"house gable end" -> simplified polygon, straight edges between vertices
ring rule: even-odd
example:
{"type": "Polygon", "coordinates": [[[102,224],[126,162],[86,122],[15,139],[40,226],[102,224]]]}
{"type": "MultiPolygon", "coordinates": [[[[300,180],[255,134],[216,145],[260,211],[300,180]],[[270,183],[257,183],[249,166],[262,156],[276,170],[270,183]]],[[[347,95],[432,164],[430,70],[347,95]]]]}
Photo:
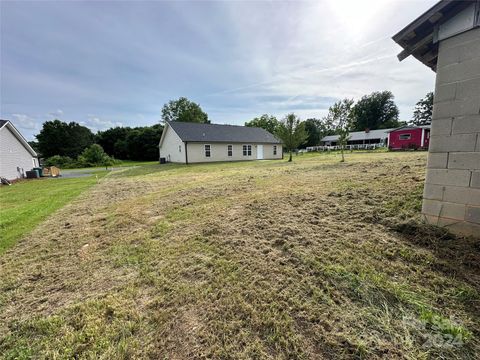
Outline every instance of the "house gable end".
{"type": "Polygon", "coordinates": [[[11,131],[11,132],[14,136],[32,156],[33,157],[38,157],[37,153],[35,151],[28,143],[28,142],[23,136],[15,127],[10,121],[6,120],[7,121],[3,120],[5,121],[0,128],[0,131],[5,131],[5,129],[7,129],[11,131]]]}
{"type": "Polygon", "coordinates": [[[186,144],[168,123],[167,123],[163,130],[159,145],[159,154],[160,158],[164,158],[168,162],[186,162],[186,144]]]}

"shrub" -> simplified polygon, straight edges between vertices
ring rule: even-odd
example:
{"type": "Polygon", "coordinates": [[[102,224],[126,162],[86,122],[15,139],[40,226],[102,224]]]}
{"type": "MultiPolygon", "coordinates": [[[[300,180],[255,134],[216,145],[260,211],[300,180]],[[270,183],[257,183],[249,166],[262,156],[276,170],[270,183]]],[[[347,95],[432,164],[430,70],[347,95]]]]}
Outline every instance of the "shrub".
{"type": "Polygon", "coordinates": [[[55,166],[61,168],[70,168],[75,167],[77,166],[77,162],[73,159],[71,157],[58,155],[55,155],[46,159],[45,158],[43,165],[46,166],[55,166]]]}
{"type": "Polygon", "coordinates": [[[78,158],[78,163],[83,167],[105,166],[106,167],[111,166],[117,162],[112,158],[106,154],[101,146],[97,144],[93,144],[84,150],[78,158]]]}

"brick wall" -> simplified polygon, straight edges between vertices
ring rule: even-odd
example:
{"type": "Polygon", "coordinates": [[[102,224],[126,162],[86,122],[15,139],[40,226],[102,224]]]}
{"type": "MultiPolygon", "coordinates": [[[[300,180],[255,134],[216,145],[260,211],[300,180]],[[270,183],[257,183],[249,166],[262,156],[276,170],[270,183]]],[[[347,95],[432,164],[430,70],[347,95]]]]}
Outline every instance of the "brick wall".
{"type": "Polygon", "coordinates": [[[480,236],[480,27],[445,40],[440,43],[439,49],[432,126],[422,213],[428,222],[449,228],[456,233],[480,236]]]}

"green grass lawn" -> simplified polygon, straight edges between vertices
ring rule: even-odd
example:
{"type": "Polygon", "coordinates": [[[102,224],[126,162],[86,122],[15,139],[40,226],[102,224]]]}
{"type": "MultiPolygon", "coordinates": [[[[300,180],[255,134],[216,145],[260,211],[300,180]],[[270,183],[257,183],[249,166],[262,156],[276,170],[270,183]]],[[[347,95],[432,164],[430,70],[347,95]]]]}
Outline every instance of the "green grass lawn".
{"type": "Polygon", "coordinates": [[[157,160],[153,161],[141,161],[125,160],[121,160],[121,163],[115,166],[121,167],[130,166],[140,166],[147,165],[158,164],[158,162],[157,160]]]}
{"type": "Polygon", "coordinates": [[[29,180],[21,181],[10,186],[1,186],[0,191],[0,255],[16,243],[20,238],[32,230],[38,224],[48,217],[52,213],[66,204],[90,187],[97,183],[97,179],[104,176],[109,172],[103,171],[87,177],[66,179],[58,178],[46,178],[38,180],[29,180]]]}
{"type": "MultiPolygon", "coordinates": [[[[426,164],[426,152],[347,152],[343,164],[338,153],[297,155],[290,164],[286,160],[184,165],[178,164],[154,164],[116,170],[37,227],[0,257],[0,359],[417,359],[478,359],[480,348],[480,256],[478,241],[453,235],[422,222],[420,212],[426,164]]],[[[33,181],[1,189],[2,203],[17,204],[35,200],[40,211],[57,197],[88,187],[92,178],[52,181],[33,181]]],[[[21,214],[18,223],[34,227],[29,214],[21,214]]]]}

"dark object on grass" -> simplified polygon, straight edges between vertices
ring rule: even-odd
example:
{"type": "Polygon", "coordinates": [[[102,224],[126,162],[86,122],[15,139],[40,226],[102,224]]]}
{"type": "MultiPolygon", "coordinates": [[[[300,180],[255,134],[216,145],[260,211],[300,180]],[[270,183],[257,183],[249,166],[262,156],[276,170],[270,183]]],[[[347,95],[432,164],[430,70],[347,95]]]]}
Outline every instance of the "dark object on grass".
{"type": "Polygon", "coordinates": [[[35,167],[31,170],[36,171],[38,171],[40,177],[44,176],[43,175],[43,169],[40,167],[35,167]]]}
{"type": "Polygon", "coordinates": [[[0,178],[1,184],[5,185],[9,185],[10,187],[11,183],[5,178],[2,177],[0,178]]]}
{"type": "Polygon", "coordinates": [[[166,158],[165,157],[161,157],[160,160],[160,164],[165,164],[166,162],[166,158]]]}
{"type": "Polygon", "coordinates": [[[37,170],[33,170],[29,171],[26,171],[26,178],[29,179],[35,178],[39,178],[39,174],[37,170]]]}

